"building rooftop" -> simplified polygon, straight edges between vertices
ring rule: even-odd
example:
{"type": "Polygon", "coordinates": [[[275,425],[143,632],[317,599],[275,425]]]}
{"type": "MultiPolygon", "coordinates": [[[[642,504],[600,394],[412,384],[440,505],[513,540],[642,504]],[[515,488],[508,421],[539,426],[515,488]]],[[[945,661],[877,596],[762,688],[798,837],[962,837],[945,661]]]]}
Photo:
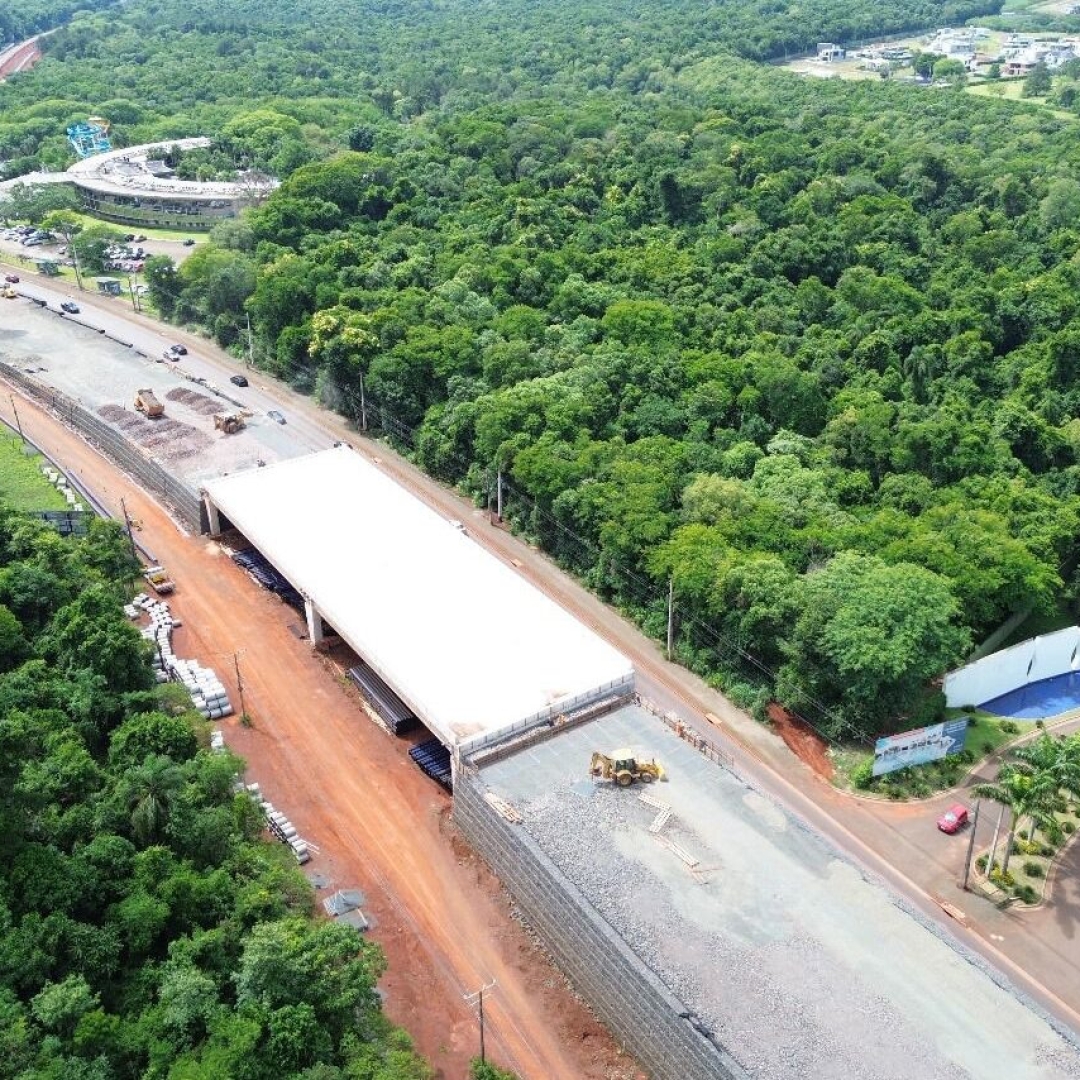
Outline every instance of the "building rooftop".
{"type": "Polygon", "coordinates": [[[479,544],[353,450],[343,446],[205,482],[204,491],[231,523],[299,590],[312,600],[337,633],[377,672],[445,745],[464,748],[489,743],[632,681],[633,667],[620,653],[479,544]]]}

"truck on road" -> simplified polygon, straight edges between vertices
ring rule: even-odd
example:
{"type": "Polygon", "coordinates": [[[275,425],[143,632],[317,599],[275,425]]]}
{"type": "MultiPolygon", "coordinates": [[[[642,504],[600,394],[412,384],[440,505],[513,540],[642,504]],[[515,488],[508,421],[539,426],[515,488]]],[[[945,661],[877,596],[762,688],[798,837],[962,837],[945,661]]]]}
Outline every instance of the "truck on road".
{"type": "Polygon", "coordinates": [[[164,568],[158,564],[147,568],[144,572],[144,578],[157,594],[166,595],[174,591],[175,585],[164,568]]]}

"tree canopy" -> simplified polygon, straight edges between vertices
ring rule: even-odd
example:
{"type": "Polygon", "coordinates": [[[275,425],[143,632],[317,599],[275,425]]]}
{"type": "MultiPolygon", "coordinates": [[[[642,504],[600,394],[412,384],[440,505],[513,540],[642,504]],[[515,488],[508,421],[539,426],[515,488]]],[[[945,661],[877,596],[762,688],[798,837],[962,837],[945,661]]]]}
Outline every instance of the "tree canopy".
{"type": "Polygon", "coordinates": [[[345,925],[314,920],[312,891],[283,847],[259,839],[262,822],[246,793],[234,794],[231,783],[242,763],[232,755],[208,750],[208,725],[168,688],[154,690],[147,644],[121,611],[137,570],[125,536],[117,526],[95,521],[86,539],[66,539],[0,505],[0,1050],[0,1075],[110,1080],[151,1076],[213,1080],[275,1080],[296,1076],[348,1080],[424,1080],[431,1072],[383,1017],[374,987],[385,965],[380,950],[345,925]]]}

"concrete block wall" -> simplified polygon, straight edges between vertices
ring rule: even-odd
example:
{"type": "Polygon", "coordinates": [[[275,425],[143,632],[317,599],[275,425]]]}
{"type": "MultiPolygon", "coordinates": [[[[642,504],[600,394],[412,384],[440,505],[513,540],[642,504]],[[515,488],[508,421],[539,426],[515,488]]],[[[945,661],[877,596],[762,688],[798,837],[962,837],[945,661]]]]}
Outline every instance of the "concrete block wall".
{"type": "Polygon", "coordinates": [[[455,778],[453,817],[463,834],[503,882],[577,991],[586,999],[627,1050],[632,1053],[655,1080],[748,1080],[748,1075],[730,1055],[695,1027],[686,1008],[637,956],[576,887],[544,853],[520,825],[510,824],[484,798],[485,786],[474,770],[465,768],[455,778]]]}
{"type": "Polygon", "coordinates": [[[123,469],[138,480],[147,491],[162,498],[185,524],[201,533],[207,531],[205,508],[197,492],[172,476],[165,468],[149,458],[132,443],[65,394],[41,385],[10,364],[0,361],[0,375],[17,385],[67,423],[83,433],[91,443],[123,469]]]}

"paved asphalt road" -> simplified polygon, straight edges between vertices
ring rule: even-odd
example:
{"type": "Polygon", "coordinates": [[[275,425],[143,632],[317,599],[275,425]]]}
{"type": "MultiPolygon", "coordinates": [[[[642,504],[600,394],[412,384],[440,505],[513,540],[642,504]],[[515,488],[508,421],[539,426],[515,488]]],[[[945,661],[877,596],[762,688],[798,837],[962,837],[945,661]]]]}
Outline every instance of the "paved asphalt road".
{"type": "MultiPolygon", "coordinates": [[[[938,814],[964,794],[948,793],[920,803],[897,805],[843,795],[821,780],[791,755],[781,741],[689,672],[664,660],[657,645],[557,569],[547,558],[489,520],[461,498],[425,476],[383,444],[364,443],[340,418],[261,374],[256,374],[246,399],[257,409],[281,408],[296,434],[313,450],[327,447],[340,439],[354,442],[388,473],[446,516],[467,521],[470,535],[498,557],[504,559],[629,656],[636,666],[641,695],[711,733],[730,754],[739,773],[809,822],[865,868],[887,880],[900,894],[964,943],[997,963],[1019,986],[1070,1027],[1080,1033],[1080,959],[1075,942],[1080,925],[1080,844],[1075,844],[1059,866],[1049,902],[1036,911],[999,910],[984,899],[960,890],[968,835],[945,836],[934,827],[938,814]],[[966,926],[953,921],[941,911],[945,900],[966,914],[966,926]],[[704,720],[706,711],[719,716],[725,726],[718,732],[704,720]]],[[[29,273],[19,287],[26,295],[46,299],[52,309],[71,294],[81,304],[83,320],[129,342],[153,357],[175,340],[189,346],[188,367],[221,384],[244,366],[202,338],[167,327],[132,311],[129,300],[112,300],[60,288],[29,273]]],[[[976,848],[989,846],[996,808],[983,806],[976,848]]]]}

